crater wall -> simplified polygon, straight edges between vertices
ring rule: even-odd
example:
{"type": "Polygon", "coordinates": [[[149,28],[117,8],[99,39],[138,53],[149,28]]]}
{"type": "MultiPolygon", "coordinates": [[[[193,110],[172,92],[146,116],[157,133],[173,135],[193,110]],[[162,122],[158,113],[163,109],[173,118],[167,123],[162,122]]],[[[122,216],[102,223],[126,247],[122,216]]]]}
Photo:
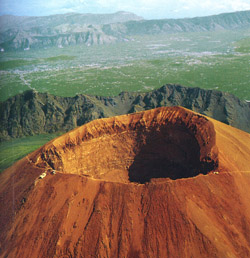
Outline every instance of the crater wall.
{"type": "Polygon", "coordinates": [[[33,160],[38,166],[47,167],[60,171],[64,173],[86,175],[96,178],[114,181],[146,183],[152,178],[165,178],[176,179],[196,176],[201,173],[205,174],[217,168],[218,164],[217,151],[214,128],[212,123],[204,117],[179,107],[173,107],[171,108],[159,108],[154,110],[111,118],[97,120],[89,123],[53,141],[42,149],[41,154],[33,160]]]}

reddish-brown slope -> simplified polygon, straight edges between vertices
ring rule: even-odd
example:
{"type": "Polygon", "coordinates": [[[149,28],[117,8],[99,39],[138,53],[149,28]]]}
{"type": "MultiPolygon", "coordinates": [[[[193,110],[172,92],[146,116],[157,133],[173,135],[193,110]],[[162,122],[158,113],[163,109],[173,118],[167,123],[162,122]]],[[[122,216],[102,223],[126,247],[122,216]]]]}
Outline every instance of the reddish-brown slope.
{"type": "Polygon", "coordinates": [[[229,126],[196,114],[183,108],[158,108],[157,109],[135,114],[94,121],[52,141],[2,173],[0,181],[1,212],[0,216],[1,244],[1,257],[86,257],[250,257],[250,135],[229,126]],[[46,170],[47,176],[41,180],[36,178],[46,170]],[[55,168],[57,173],[53,175],[48,172],[55,168]]]}

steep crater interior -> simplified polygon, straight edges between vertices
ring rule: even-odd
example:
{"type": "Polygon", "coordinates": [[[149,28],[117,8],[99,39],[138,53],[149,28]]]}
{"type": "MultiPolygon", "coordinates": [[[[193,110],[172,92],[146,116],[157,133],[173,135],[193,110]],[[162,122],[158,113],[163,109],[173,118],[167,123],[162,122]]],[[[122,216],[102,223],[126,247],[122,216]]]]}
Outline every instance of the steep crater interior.
{"type": "Polygon", "coordinates": [[[217,168],[218,164],[215,142],[215,134],[212,123],[201,116],[197,116],[194,124],[181,119],[177,121],[166,121],[159,123],[153,121],[146,123],[142,119],[129,124],[124,123],[120,125],[111,120],[105,123],[105,131],[99,124],[95,126],[95,130],[87,130],[82,139],[76,132],[67,138],[60,138],[56,141],[66,141],[59,144],[55,144],[43,151],[42,158],[44,165],[65,173],[77,174],[110,181],[121,182],[132,182],[143,183],[148,182],[153,178],[169,178],[173,180],[183,178],[193,177],[201,173],[205,174],[217,168]],[[202,124],[199,129],[195,124],[202,124]]]}
{"type": "Polygon", "coordinates": [[[185,127],[176,126],[170,125],[172,126],[163,126],[156,130],[153,129],[146,133],[139,133],[137,142],[143,141],[138,148],[132,164],[129,166],[128,170],[129,180],[132,182],[136,182],[143,183],[148,182],[153,178],[165,178],[176,179],[193,177],[201,173],[206,174],[210,171],[216,168],[216,162],[210,158],[200,160],[200,146],[196,138],[187,131],[185,127]]]}

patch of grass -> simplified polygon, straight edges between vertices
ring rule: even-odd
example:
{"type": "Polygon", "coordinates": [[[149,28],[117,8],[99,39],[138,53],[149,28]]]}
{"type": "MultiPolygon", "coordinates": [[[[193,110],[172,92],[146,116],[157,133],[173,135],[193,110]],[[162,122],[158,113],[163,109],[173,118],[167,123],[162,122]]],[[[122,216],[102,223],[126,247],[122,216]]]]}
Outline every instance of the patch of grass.
{"type": "Polygon", "coordinates": [[[238,41],[235,43],[236,47],[236,51],[242,53],[250,53],[250,38],[247,38],[243,39],[239,41],[238,41]]]}
{"type": "Polygon", "coordinates": [[[75,56],[64,55],[60,55],[58,56],[54,56],[45,58],[41,58],[29,60],[20,58],[21,59],[17,59],[2,61],[0,63],[0,70],[7,70],[14,69],[26,66],[32,66],[48,62],[68,61],[76,59],[75,58],[75,56]]]}
{"type": "Polygon", "coordinates": [[[29,89],[30,88],[21,81],[19,74],[11,73],[5,73],[0,75],[1,76],[0,83],[0,101],[3,101],[7,99],[12,96],[14,96],[25,91],[29,89]]]}
{"type": "Polygon", "coordinates": [[[0,63],[0,70],[4,70],[13,69],[27,65],[36,64],[38,63],[38,60],[34,60],[30,61],[32,60],[18,59],[14,59],[16,60],[12,60],[2,61],[0,63]]]}
{"type": "Polygon", "coordinates": [[[48,134],[32,136],[27,137],[23,138],[15,139],[8,141],[0,143],[0,173],[5,169],[9,167],[14,163],[24,157],[28,154],[37,149],[49,141],[60,135],[60,133],[56,133],[58,134],[48,134]]]}
{"type": "Polygon", "coordinates": [[[44,59],[44,61],[54,62],[59,61],[63,61],[74,60],[75,58],[75,56],[61,55],[58,56],[50,57],[44,59]]]}

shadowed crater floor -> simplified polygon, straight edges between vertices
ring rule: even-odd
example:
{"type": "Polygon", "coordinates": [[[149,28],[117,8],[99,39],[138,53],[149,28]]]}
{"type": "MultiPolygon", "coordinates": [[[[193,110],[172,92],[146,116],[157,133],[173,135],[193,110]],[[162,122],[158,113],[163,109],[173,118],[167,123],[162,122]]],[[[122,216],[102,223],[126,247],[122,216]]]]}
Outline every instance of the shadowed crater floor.
{"type": "Polygon", "coordinates": [[[216,161],[209,158],[200,160],[201,147],[194,135],[189,132],[186,127],[177,125],[170,125],[161,126],[157,131],[153,129],[146,133],[140,133],[137,135],[138,139],[138,143],[142,141],[146,144],[137,147],[139,147],[133,162],[128,170],[129,174],[129,181],[143,183],[150,181],[151,178],[163,178],[178,179],[182,178],[193,177],[201,173],[206,174],[217,167],[216,161]]]}

